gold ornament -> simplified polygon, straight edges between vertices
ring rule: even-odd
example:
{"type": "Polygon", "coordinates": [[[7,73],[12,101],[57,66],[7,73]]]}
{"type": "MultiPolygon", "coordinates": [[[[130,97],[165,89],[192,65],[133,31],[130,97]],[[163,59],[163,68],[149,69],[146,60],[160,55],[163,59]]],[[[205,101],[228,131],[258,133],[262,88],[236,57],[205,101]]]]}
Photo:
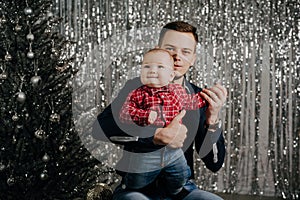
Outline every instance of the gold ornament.
{"type": "Polygon", "coordinates": [[[45,139],[46,137],[46,132],[44,130],[40,129],[39,129],[35,131],[35,137],[39,139],[45,139]]]}
{"type": "Polygon", "coordinates": [[[60,120],[60,115],[56,113],[52,113],[50,116],[49,120],[52,122],[59,122],[60,120]]]}

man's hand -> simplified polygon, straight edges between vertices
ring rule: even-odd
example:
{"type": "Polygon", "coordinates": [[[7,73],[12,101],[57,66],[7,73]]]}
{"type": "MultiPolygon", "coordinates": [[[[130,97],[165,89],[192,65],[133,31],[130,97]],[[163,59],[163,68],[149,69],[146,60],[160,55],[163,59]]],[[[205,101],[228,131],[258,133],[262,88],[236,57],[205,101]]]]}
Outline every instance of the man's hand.
{"type": "Polygon", "coordinates": [[[184,116],[186,112],[185,110],[182,110],[172,121],[167,127],[163,128],[158,128],[155,133],[154,136],[153,140],[154,144],[159,145],[168,145],[173,148],[181,148],[186,137],[187,130],[186,126],[180,123],[181,120],[184,116]]]}
{"type": "Polygon", "coordinates": [[[203,89],[201,93],[200,93],[202,97],[203,98],[207,101],[209,105],[206,112],[206,116],[207,124],[212,124],[216,123],[219,118],[219,113],[226,100],[227,96],[227,91],[225,87],[218,83],[213,86],[209,88],[205,89],[203,89]]]}

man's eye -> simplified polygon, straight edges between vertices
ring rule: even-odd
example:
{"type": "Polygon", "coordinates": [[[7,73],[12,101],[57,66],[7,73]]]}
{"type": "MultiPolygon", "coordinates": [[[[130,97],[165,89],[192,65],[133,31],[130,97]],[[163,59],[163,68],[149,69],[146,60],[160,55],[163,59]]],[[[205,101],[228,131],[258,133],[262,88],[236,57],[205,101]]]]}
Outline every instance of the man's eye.
{"type": "Polygon", "coordinates": [[[174,51],[174,48],[170,47],[166,47],[166,50],[170,51],[174,51]]]}
{"type": "Polygon", "coordinates": [[[183,54],[190,54],[192,52],[188,51],[183,51],[183,54]]]}

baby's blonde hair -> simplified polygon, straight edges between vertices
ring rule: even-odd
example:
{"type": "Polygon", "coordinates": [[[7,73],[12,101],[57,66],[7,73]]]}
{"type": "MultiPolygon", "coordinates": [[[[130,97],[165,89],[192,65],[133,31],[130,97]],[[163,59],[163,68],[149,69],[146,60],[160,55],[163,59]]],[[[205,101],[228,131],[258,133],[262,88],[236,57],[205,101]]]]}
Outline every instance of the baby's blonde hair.
{"type": "Polygon", "coordinates": [[[151,49],[147,51],[146,52],[144,55],[144,56],[148,54],[149,53],[155,53],[160,52],[167,53],[169,55],[170,59],[174,65],[174,58],[172,56],[167,50],[159,48],[154,48],[152,49],[151,49]]]}

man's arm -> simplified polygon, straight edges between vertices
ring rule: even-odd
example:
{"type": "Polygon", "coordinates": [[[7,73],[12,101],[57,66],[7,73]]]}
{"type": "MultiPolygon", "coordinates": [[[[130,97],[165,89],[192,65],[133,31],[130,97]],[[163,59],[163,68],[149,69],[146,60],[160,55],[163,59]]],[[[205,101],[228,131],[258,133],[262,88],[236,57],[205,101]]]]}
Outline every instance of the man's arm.
{"type": "Polygon", "coordinates": [[[208,106],[205,112],[205,119],[199,127],[200,135],[198,132],[196,139],[196,149],[201,157],[205,164],[211,171],[216,172],[221,168],[224,162],[225,154],[225,146],[223,134],[222,126],[217,126],[222,124],[222,122],[219,123],[219,113],[222,107],[226,100],[227,96],[227,92],[225,88],[221,85],[217,83],[210,88],[202,90],[201,95],[208,103],[208,106]],[[206,151],[209,150],[209,152],[206,151]]]}
{"type": "Polygon", "coordinates": [[[198,133],[195,139],[195,146],[196,150],[208,169],[209,169],[213,172],[217,172],[222,166],[224,162],[225,156],[225,144],[224,140],[222,127],[219,127],[214,130],[209,130],[209,126],[205,125],[205,120],[204,123],[200,124],[199,126],[198,133]]]}
{"type": "Polygon", "coordinates": [[[217,142],[212,145],[214,145],[216,145],[217,150],[216,155],[214,151],[214,146],[213,146],[213,150],[209,152],[209,154],[203,158],[202,159],[207,167],[209,169],[213,172],[217,172],[222,166],[224,162],[226,150],[225,149],[224,138],[222,133],[221,133],[217,142]],[[215,157],[217,155],[217,159],[215,163],[215,157]]]}
{"type": "Polygon", "coordinates": [[[104,141],[110,141],[109,138],[113,136],[136,136],[138,135],[144,137],[140,139],[139,138],[139,142],[146,143],[152,142],[152,138],[154,134],[156,129],[153,127],[139,127],[133,124],[124,124],[119,121],[119,112],[122,106],[125,101],[128,94],[133,90],[141,86],[140,78],[136,78],[126,82],[125,86],[121,90],[118,95],[112,103],[108,106],[97,116],[97,120],[94,123],[93,127],[92,136],[97,139],[104,141]]]}
{"type": "Polygon", "coordinates": [[[206,116],[206,123],[209,124],[215,124],[219,119],[219,113],[225,102],[227,97],[227,91],[225,87],[218,83],[213,86],[209,88],[205,89],[202,90],[200,94],[207,102],[209,104],[208,109],[207,109],[205,114],[206,116]]]}

